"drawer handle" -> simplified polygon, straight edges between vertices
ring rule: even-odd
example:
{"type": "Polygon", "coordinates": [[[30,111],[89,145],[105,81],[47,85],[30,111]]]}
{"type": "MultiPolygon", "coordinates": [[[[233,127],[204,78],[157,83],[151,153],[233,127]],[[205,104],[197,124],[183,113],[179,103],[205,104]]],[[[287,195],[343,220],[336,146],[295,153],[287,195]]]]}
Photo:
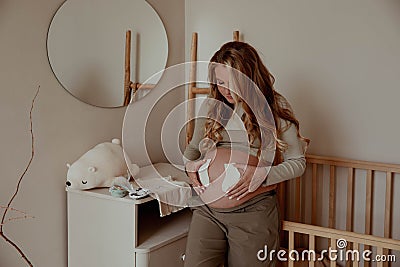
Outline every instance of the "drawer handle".
{"type": "Polygon", "coordinates": [[[185,259],[185,254],[182,254],[180,257],[180,258],[183,262],[185,259]]]}

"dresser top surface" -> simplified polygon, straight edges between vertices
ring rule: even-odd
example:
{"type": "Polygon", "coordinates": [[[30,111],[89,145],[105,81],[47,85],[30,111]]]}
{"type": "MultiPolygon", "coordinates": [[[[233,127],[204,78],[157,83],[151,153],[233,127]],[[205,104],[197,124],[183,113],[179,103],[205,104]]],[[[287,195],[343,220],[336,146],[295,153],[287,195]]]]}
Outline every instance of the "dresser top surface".
{"type": "Polygon", "coordinates": [[[122,198],[114,197],[109,193],[108,188],[98,188],[86,190],[82,190],[66,188],[67,193],[78,194],[87,196],[100,198],[129,203],[137,205],[145,203],[154,200],[154,198],[150,196],[145,197],[141,199],[132,199],[128,196],[126,196],[122,198]]]}

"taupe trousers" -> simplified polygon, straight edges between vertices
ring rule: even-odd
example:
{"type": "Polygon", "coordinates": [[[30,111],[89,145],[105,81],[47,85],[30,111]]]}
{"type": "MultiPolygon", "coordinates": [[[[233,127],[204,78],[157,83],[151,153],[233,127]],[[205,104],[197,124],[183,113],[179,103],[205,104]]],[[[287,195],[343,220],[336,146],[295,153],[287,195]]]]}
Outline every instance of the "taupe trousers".
{"type": "Polygon", "coordinates": [[[275,266],[275,258],[271,262],[269,257],[264,257],[265,245],[268,251],[279,249],[279,239],[280,223],[279,210],[277,201],[275,191],[270,191],[256,196],[237,207],[226,209],[219,209],[211,208],[206,205],[197,206],[192,208],[193,214],[188,237],[184,263],[186,267],[214,267],[218,266],[233,267],[275,266]],[[262,254],[265,259],[263,262],[257,255],[260,250],[264,250],[262,254]]]}

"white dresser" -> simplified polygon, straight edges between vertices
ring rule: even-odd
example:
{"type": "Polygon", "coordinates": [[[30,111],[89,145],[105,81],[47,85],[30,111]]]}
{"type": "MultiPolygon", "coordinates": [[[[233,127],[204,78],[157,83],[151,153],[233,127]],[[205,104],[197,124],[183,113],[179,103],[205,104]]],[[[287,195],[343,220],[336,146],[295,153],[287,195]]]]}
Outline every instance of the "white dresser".
{"type": "Polygon", "coordinates": [[[68,267],[140,267],[151,266],[174,267],[183,266],[183,259],[186,243],[186,239],[191,218],[191,210],[185,209],[161,218],[159,214],[158,202],[150,197],[139,200],[133,200],[128,197],[122,198],[115,198],[110,195],[107,188],[84,191],[67,189],[68,220],[68,267]]]}

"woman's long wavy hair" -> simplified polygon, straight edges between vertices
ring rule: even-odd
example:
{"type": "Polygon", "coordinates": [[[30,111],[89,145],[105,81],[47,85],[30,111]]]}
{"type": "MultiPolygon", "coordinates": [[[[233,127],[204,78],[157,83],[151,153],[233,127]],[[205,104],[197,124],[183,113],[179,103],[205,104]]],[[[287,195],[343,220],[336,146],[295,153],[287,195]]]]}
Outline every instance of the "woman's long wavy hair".
{"type": "Polygon", "coordinates": [[[284,125],[280,125],[280,118],[295,125],[298,137],[308,144],[310,140],[301,136],[299,130],[299,122],[295,117],[292,108],[286,99],[274,89],[273,85],[275,80],[263,63],[256,50],[250,45],[246,43],[237,41],[225,43],[210,59],[209,70],[209,77],[211,89],[209,97],[214,99],[223,105],[214,105],[209,109],[208,116],[205,125],[205,136],[217,142],[223,139],[221,133],[230,116],[228,109],[220,108],[223,106],[234,108],[224,97],[218,90],[215,71],[215,67],[221,64],[226,65],[230,73],[229,86],[236,103],[241,103],[244,113],[242,118],[248,134],[250,144],[253,144],[256,139],[260,140],[259,152],[266,147],[270,146],[272,141],[274,149],[276,147],[279,154],[287,149],[288,145],[280,139],[281,134],[286,130],[289,124],[284,125]],[[265,99],[270,107],[265,107],[265,99]],[[261,140],[270,140],[266,142],[261,142],[261,140]]]}

